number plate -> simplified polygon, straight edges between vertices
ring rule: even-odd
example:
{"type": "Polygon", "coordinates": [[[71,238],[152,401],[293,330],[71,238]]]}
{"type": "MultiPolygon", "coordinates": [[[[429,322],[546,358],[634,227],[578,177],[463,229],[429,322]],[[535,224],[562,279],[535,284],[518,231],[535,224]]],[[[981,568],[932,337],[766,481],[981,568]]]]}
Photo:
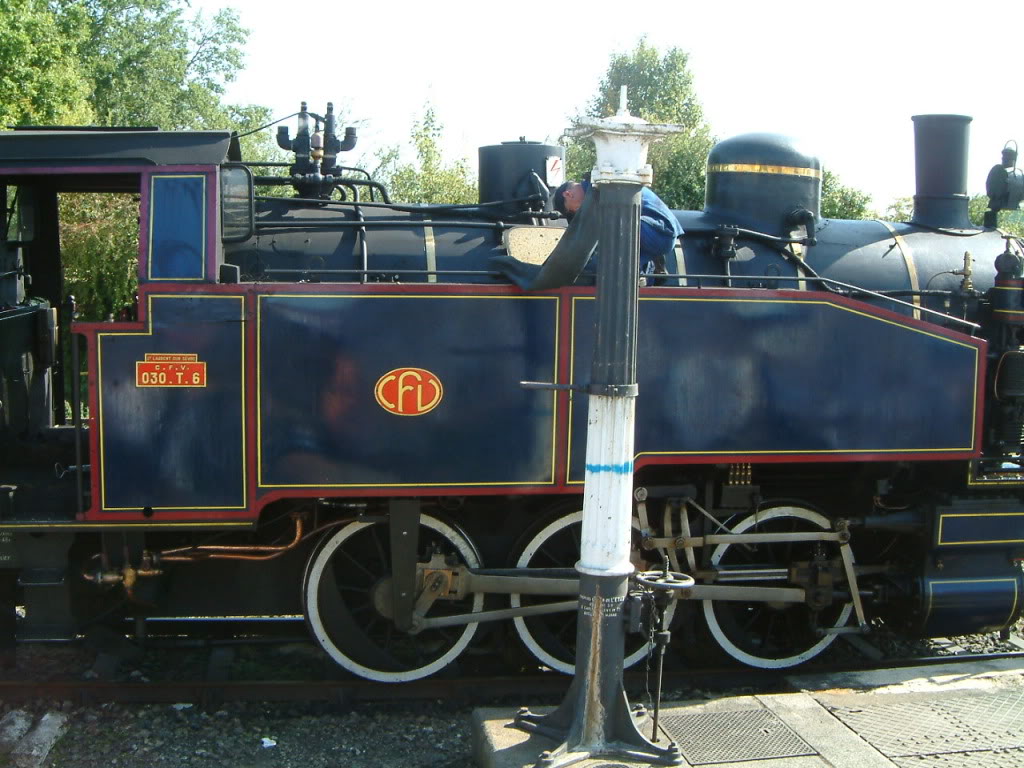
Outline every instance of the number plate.
{"type": "Polygon", "coordinates": [[[136,361],[136,387],[206,387],[206,363],[199,361],[197,354],[166,354],[146,353],[144,361],[136,361]]]}

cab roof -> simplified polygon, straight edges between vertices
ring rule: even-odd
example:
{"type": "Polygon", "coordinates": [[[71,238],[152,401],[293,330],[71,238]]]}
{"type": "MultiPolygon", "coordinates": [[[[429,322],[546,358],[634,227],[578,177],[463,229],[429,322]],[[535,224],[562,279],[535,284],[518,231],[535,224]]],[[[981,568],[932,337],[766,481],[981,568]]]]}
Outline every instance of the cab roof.
{"type": "Polygon", "coordinates": [[[78,166],[141,165],[167,166],[184,165],[218,165],[226,161],[231,135],[229,131],[169,131],[136,129],[55,128],[32,128],[0,132],[0,166],[78,166]]]}

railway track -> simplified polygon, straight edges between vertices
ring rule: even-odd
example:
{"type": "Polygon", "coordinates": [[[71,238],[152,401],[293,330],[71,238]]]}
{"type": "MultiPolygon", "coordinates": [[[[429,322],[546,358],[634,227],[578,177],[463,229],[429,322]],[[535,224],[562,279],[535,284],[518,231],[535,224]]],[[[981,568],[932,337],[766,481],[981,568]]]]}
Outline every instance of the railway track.
{"type": "MultiPolygon", "coordinates": [[[[213,679],[182,681],[53,680],[49,681],[17,680],[0,681],[0,700],[11,703],[47,700],[86,705],[109,702],[126,703],[186,703],[214,709],[224,702],[251,701],[283,702],[310,701],[332,702],[343,705],[361,702],[407,701],[437,699],[472,704],[510,698],[556,698],[564,694],[571,680],[568,676],[549,673],[515,675],[425,679],[397,685],[354,679],[328,680],[235,680],[213,679]]],[[[665,675],[663,687],[666,691],[752,689],[764,692],[782,691],[790,688],[785,677],[794,670],[769,670],[732,667],[719,667],[670,672],[665,675]]],[[[800,668],[800,674],[828,674],[890,668],[899,668],[1006,659],[1024,659],[1023,651],[946,655],[826,665],[810,665],[800,668]]],[[[625,684],[632,698],[641,698],[653,688],[653,673],[640,670],[625,673],[625,684]]]]}

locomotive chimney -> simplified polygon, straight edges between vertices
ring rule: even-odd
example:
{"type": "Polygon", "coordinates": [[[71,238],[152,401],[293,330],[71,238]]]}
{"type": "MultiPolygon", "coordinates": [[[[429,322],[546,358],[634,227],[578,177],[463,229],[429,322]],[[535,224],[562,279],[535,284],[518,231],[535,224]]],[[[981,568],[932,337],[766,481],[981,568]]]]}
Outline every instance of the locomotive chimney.
{"type": "Polygon", "coordinates": [[[916,193],[914,197],[913,223],[924,227],[966,229],[974,228],[968,217],[968,197],[966,189],[970,117],[961,115],[918,115],[914,117],[916,193]]]}

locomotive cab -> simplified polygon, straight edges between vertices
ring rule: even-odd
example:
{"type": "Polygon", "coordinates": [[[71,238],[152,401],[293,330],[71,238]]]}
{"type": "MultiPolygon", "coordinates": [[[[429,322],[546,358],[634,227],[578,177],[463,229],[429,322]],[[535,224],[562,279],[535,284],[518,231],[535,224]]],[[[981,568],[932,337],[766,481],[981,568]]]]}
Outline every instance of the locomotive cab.
{"type": "Polygon", "coordinates": [[[185,281],[213,283],[222,254],[217,216],[219,167],[228,147],[228,133],[165,134],[155,131],[29,130],[0,134],[0,179],[6,205],[0,252],[0,546],[4,563],[17,568],[22,603],[31,607],[19,628],[21,637],[46,638],[74,635],[67,590],[74,577],[66,571],[74,527],[94,521],[105,479],[92,474],[102,465],[99,433],[116,434],[113,421],[104,418],[94,384],[104,367],[94,356],[103,334],[146,314],[131,302],[139,286],[185,281]],[[128,305],[101,309],[82,277],[82,270],[95,270],[95,280],[116,280],[128,305]],[[87,287],[77,306],[66,286],[72,276],[87,287]],[[115,217],[120,224],[106,227],[89,219],[98,215],[115,217]],[[83,307],[99,325],[76,322],[83,307]],[[109,264],[101,260],[113,240],[115,245],[109,264]]]}

